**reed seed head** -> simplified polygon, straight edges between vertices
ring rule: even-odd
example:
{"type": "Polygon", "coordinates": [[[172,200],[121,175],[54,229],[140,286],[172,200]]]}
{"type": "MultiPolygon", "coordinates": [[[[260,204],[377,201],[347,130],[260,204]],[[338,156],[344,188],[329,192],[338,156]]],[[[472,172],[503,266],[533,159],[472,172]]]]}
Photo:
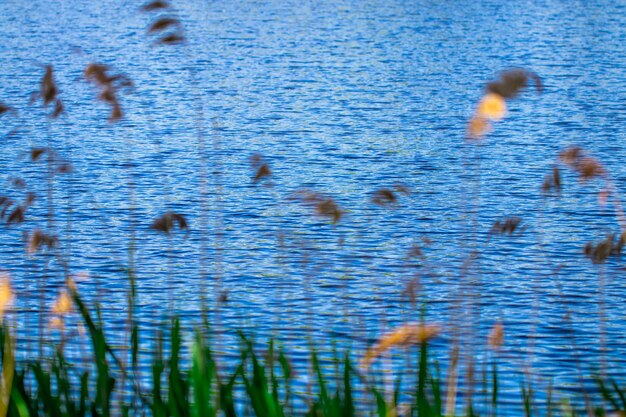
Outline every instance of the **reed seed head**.
{"type": "Polygon", "coordinates": [[[397,198],[393,191],[389,189],[383,188],[375,191],[371,198],[371,202],[382,207],[389,206],[393,206],[397,202],[397,198]]]}
{"type": "Polygon", "coordinates": [[[476,115],[480,118],[488,120],[497,121],[501,120],[506,114],[506,104],[504,99],[501,95],[493,93],[487,93],[481,100],[478,105],[476,115]]]}
{"type": "Polygon", "coordinates": [[[488,337],[488,344],[491,349],[495,350],[499,350],[503,346],[504,342],[504,327],[502,322],[496,322],[492,328],[488,337]]]}
{"type": "Polygon", "coordinates": [[[11,282],[11,278],[9,274],[5,272],[0,272],[0,322],[3,318],[5,313],[9,308],[13,300],[14,296],[12,287],[11,282]]]}
{"type": "Polygon", "coordinates": [[[68,314],[72,309],[72,298],[67,290],[62,290],[57,297],[51,311],[55,314],[62,315],[68,314]]]}
{"type": "Polygon", "coordinates": [[[316,214],[321,217],[325,217],[332,221],[333,225],[341,220],[345,212],[339,208],[338,204],[333,199],[326,197],[319,193],[304,189],[305,190],[300,190],[294,193],[294,198],[298,199],[305,205],[313,207],[316,214]]]}
{"type": "Polygon", "coordinates": [[[479,116],[475,116],[470,119],[467,129],[468,138],[477,140],[481,138],[492,130],[491,124],[486,118],[479,116]]]}
{"type": "Polygon", "coordinates": [[[0,115],[1,115],[10,111],[11,109],[10,107],[0,102],[0,115]]]}
{"type": "Polygon", "coordinates": [[[41,249],[45,248],[49,250],[54,248],[57,246],[58,240],[55,236],[52,236],[45,233],[38,229],[37,229],[32,232],[30,237],[28,246],[26,251],[30,254],[34,253],[41,249]]]}
{"type": "Polygon", "coordinates": [[[362,361],[363,367],[368,368],[372,361],[380,355],[389,349],[396,346],[408,346],[425,343],[439,335],[441,331],[441,327],[437,325],[415,324],[406,324],[383,336],[374,346],[367,350],[362,361]]]}
{"type": "Polygon", "coordinates": [[[166,9],[170,8],[170,4],[165,1],[161,0],[156,0],[149,3],[148,3],[141,8],[141,10],[145,12],[149,12],[159,10],[166,9]]]}
{"type": "Polygon", "coordinates": [[[188,224],[185,217],[183,215],[170,211],[168,211],[163,215],[155,220],[152,224],[150,228],[157,231],[164,233],[169,236],[171,236],[171,231],[176,227],[181,230],[189,230],[188,224]]]}

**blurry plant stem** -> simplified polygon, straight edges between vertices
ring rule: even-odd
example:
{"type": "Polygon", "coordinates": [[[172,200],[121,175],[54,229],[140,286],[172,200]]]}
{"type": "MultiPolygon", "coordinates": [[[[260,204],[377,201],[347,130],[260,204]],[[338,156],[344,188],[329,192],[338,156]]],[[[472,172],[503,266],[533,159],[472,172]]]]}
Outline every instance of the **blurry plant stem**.
{"type": "Polygon", "coordinates": [[[459,347],[458,340],[455,340],[450,355],[450,363],[446,386],[446,396],[445,415],[451,417],[456,414],[456,402],[458,383],[458,376],[459,372],[458,368],[459,356],[459,347]]]}
{"type": "MultiPolygon", "coordinates": [[[[129,237],[128,260],[127,275],[129,283],[129,288],[127,294],[128,308],[128,312],[126,320],[126,328],[124,332],[124,339],[128,344],[122,347],[123,354],[121,355],[120,364],[122,373],[121,377],[120,404],[119,403],[120,410],[124,407],[125,401],[125,393],[127,369],[127,364],[129,353],[132,353],[132,337],[133,329],[135,325],[134,312],[136,304],[136,271],[135,266],[136,244],[136,219],[135,215],[136,199],[136,189],[133,166],[134,167],[132,151],[133,145],[130,139],[126,139],[125,154],[126,163],[124,164],[126,172],[129,197],[129,204],[128,208],[129,218],[129,237]]],[[[114,137],[117,131],[114,127],[112,130],[114,137]]]]}
{"type": "Polygon", "coordinates": [[[620,196],[613,182],[607,173],[604,178],[606,184],[606,188],[609,194],[612,198],[614,208],[617,219],[622,233],[626,233],[626,216],[623,209],[620,196]]]}
{"type": "Polygon", "coordinates": [[[168,235],[167,240],[168,244],[167,249],[167,275],[168,281],[169,303],[169,315],[170,320],[173,320],[175,315],[175,297],[174,292],[173,269],[173,248],[172,237],[168,235]]]}
{"type": "Polygon", "coordinates": [[[606,275],[605,265],[599,265],[599,298],[600,296],[599,305],[600,336],[601,362],[601,379],[607,379],[607,356],[606,333],[606,314],[605,297],[606,275]]]}
{"type": "Polygon", "coordinates": [[[594,416],[593,408],[586,388],[584,382],[581,363],[580,362],[580,353],[576,341],[575,329],[572,321],[569,307],[560,281],[555,272],[555,280],[558,293],[564,309],[564,319],[566,323],[566,328],[568,336],[569,336],[578,375],[578,379],[588,417],[594,416]]]}
{"type": "Polygon", "coordinates": [[[200,305],[203,324],[202,328],[206,329],[209,321],[208,313],[207,294],[208,290],[207,286],[208,276],[207,267],[208,243],[208,182],[206,148],[205,118],[203,102],[196,73],[194,67],[190,66],[189,72],[190,80],[194,96],[196,135],[199,158],[200,202],[199,229],[200,235],[200,250],[199,263],[200,285],[200,305]]]}
{"type": "Polygon", "coordinates": [[[221,137],[219,132],[221,128],[219,123],[219,119],[215,117],[212,122],[212,130],[213,166],[213,175],[216,201],[214,206],[215,216],[215,223],[214,227],[215,231],[214,243],[215,255],[215,265],[214,276],[215,284],[214,288],[215,296],[215,312],[213,320],[217,330],[218,336],[217,345],[220,346],[219,336],[221,323],[220,319],[221,315],[222,297],[223,288],[222,287],[223,272],[222,267],[222,261],[224,245],[224,214],[223,195],[222,172],[223,168],[221,158],[221,137]]]}

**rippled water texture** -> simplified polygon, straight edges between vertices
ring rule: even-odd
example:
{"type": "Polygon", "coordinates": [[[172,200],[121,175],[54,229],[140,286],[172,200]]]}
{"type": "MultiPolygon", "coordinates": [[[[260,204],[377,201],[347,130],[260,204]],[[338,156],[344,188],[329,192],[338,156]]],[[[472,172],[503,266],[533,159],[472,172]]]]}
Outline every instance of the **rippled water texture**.
{"type": "MultiPolygon", "coordinates": [[[[54,179],[55,228],[71,251],[70,270],[89,272],[90,281],[79,284],[87,298],[103,301],[103,315],[113,329],[123,326],[131,223],[128,209],[136,206],[139,318],[146,326],[166,315],[171,287],[179,313],[190,322],[200,319],[200,249],[204,244],[211,280],[208,296],[213,307],[219,285],[229,295],[218,316],[223,329],[252,328],[258,333],[279,335],[298,352],[310,327],[322,343],[330,335],[363,342],[402,322],[420,320],[420,306],[425,303],[427,321],[444,324],[445,333],[435,344],[444,358],[453,327],[464,320],[470,307],[478,325],[471,343],[479,356],[492,323],[503,320],[507,340],[502,355],[510,369],[530,362],[536,374],[565,389],[576,382],[578,356],[586,373],[599,370],[602,328],[606,331],[606,353],[616,376],[626,376],[623,260],[613,258],[597,266],[581,253],[585,243],[619,231],[612,205],[598,205],[599,182],[581,183],[565,169],[561,198],[541,196],[541,186],[560,150],[577,143],[603,162],[619,191],[625,191],[626,7],[611,1],[478,2],[384,1],[175,1],[189,43],[175,47],[156,47],[145,31],[152,18],[140,11],[141,2],[67,0],[63,2],[3,0],[0,4],[0,101],[16,108],[20,117],[0,117],[0,177],[5,195],[22,196],[9,182],[19,176],[39,197],[22,226],[2,226],[0,267],[13,275],[18,319],[36,330],[37,284],[47,270],[46,295],[51,303],[62,280],[61,264],[24,254],[22,231],[46,227],[46,165],[26,161],[30,148],[51,146],[74,164],[73,174],[54,179]],[[541,75],[546,89],[541,96],[530,90],[510,102],[507,116],[480,145],[465,143],[465,126],[488,82],[509,67],[524,67],[541,75]],[[89,62],[101,62],[132,78],[135,88],[121,96],[125,119],[115,126],[107,123],[108,106],[95,101],[96,91],[81,75],[89,62]],[[28,106],[29,94],[38,89],[44,64],[52,64],[67,111],[59,120],[47,121],[39,103],[28,106]],[[346,214],[335,226],[289,197],[304,187],[334,198],[346,214]],[[201,173],[196,118],[201,103],[206,142],[208,231],[201,234],[201,173]],[[192,230],[168,238],[148,229],[153,220],[169,209],[186,215],[192,230]],[[412,195],[400,197],[396,208],[382,208],[370,203],[371,192],[397,183],[410,187],[412,195]],[[493,222],[508,216],[521,216],[525,228],[518,237],[487,236],[493,222]],[[254,184],[249,159],[253,153],[263,153],[272,170],[271,185],[254,184]],[[412,308],[403,291],[411,279],[419,277],[418,307],[412,308]],[[421,245],[425,258],[406,259],[412,245],[421,245]],[[469,290],[475,294],[473,306],[456,301],[469,290]],[[474,262],[467,261],[474,250],[479,253],[474,262]],[[601,326],[602,304],[607,321],[601,326]]],[[[518,393],[519,381],[512,380],[503,386],[518,393]]]]}

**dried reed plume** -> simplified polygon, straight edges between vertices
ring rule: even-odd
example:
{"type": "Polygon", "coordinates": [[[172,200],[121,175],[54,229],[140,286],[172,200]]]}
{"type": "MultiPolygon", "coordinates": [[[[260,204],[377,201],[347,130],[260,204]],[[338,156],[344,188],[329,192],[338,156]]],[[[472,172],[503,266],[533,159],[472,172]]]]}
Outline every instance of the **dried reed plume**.
{"type": "Polygon", "coordinates": [[[156,218],[150,227],[151,229],[165,233],[167,236],[171,236],[171,231],[177,226],[181,230],[189,231],[188,223],[184,216],[180,214],[173,212],[169,211],[157,219],[156,218]]]}
{"type": "Polygon", "coordinates": [[[14,297],[13,291],[11,283],[11,278],[9,274],[5,272],[0,272],[0,322],[3,320],[5,312],[9,309],[14,297]]]}
{"type": "Polygon", "coordinates": [[[15,200],[5,196],[0,196],[0,219],[4,220],[7,225],[24,223],[26,210],[31,206],[35,199],[35,194],[28,192],[22,205],[17,205],[15,200]]]}
{"type": "Polygon", "coordinates": [[[555,165],[553,169],[551,174],[546,175],[544,182],[542,186],[542,191],[545,193],[549,193],[553,191],[558,194],[560,193],[562,186],[561,176],[559,168],[555,165]]]}
{"type": "Polygon", "coordinates": [[[0,103],[0,115],[3,115],[4,113],[8,113],[8,112],[13,110],[12,108],[8,106],[1,102],[0,103]]]}
{"type": "Polygon", "coordinates": [[[67,314],[72,311],[72,299],[70,293],[66,290],[61,290],[57,298],[54,303],[51,312],[55,314],[62,316],[67,314]]]}
{"type": "Polygon", "coordinates": [[[370,200],[372,203],[382,207],[391,207],[395,206],[398,200],[398,193],[407,196],[411,194],[409,188],[402,184],[398,183],[393,186],[393,189],[383,188],[378,190],[373,193],[370,200]]]}
{"type": "Polygon", "coordinates": [[[504,325],[500,322],[495,323],[490,332],[488,338],[488,344],[490,348],[497,351],[503,346],[504,342],[504,325]]]}
{"type": "Polygon", "coordinates": [[[141,8],[141,10],[145,12],[149,12],[157,10],[166,9],[170,8],[170,4],[166,2],[161,0],[156,0],[149,3],[148,3],[141,8]]]}
{"type": "Polygon", "coordinates": [[[42,249],[46,249],[51,250],[55,248],[58,244],[58,238],[47,234],[38,229],[35,229],[30,236],[27,251],[29,254],[33,254],[42,249]]]}
{"type": "Polygon", "coordinates": [[[441,330],[440,326],[435,325],[417,324],[413,324],[409,323],[401,326],[389,333],[381,337],[377,343],[367,350],[362,360],[362,364],[363,368],[367,369],[373,360],[389,349],[396,346],[409,346],[424,343],[434,338],[440,334],[441,330]]]}
{"type": "Polygon", "coordinates": [[[507,111],[506,100],[514,98],[520,93],[522,89],[526,88],[530,79],[534,82],[537,92],[541,93],[543,90],[543,86],[539,77],[533,72],[522,69],[512,69],[501,73],[498,79],[487,84],[485,94],[481,99],[473,116],[468,123],[467,132],[467,138],[476,140],[480,139],[492,130],[491,122],[502,120],[506,115],[507,111]]]}
{"type": "Polygon", "coordinates": [[[255,172],[255,173],[252,179],[253,183],[259,183],[262,179],[271,177],[272,173],[271,168],[270,170],[269,165],[263,156],[259,154],[255,154],[251,156],[250,161],[251,165],[255,172]]]}
{"type": "Polygon", "coordinates": [[[313,207],[315,212],[318,216],[328,218],[334,225],[341,220],[345,212],[340,209],[338,205],[333,199],[326,197],[319,193],[309,190],[304,189],[296,192],[293,196],[294,198],[299,200],[304,204],[308,206],[313,207]]]}
{"type": "Polygon", "coordinates": [[[622,233],[616,241],[614,234],[610,234],[603,240],[595,244],[591,242],[588,242],[583,249],[584,255],[591,259],[593,263],[603,263],[611,256],[613,256],[620,257],[626,241],[626,233],[622,233]]]}
{"type": "MultiPolygon", "coordinates": [[[[607,170],[596,158],[589,156],[585,150],[577,146],[573,146],[566,149],[559,154],[558,160],[577,173],[580,183],[584,184],[591,180],[598,179],[604,181],[604,187],[598,194],[598,200],[601,205],[605,205],[611,196],[613,203],[615,214],[619,223],[622,234],[626,233],[626,219],[620,197],[615,186],[612,181],[607,170]]],[[[560,178],[558,182],[560,188],[560,178]]],[[[544,189],[547,187],[544,183],[544,189]]]]}
{"type": "Polygon", "coordinates": [[[597,178],[606,178],[607,172],[597,159],[586,155],[585,151],[581,147],[574,146],[563,151],[559,156],[560,161],[579,174],[579,180],[582,182],[597,178]]]}
{"type": "Polygon", "coordinates": [[[84,72],[84,77],[90,82],[94,83],[100,90],[98,99],[111,106],[111,110],[108,122],[112,123],[119,120],[124,116],[118,98],[119,89],[124,87],[128,88],[133,86],[132,81],[124,75],[110,75],[110,70],[106,65],[92,63],[87,66],[84,72]]]}
{"type": "MultiPolygon", "coordinates": [[[[155,43],[157,45],[174,45],[183,43],[185,40],[184,30],[181,22],[177,17],[167,16],[157,16],[147,30],[148,34],[152,34],[157,36],[155,43]]],[[[156,0],[143,6],[141,10],[145,12],[149,12],[166,11],[173,14],[172,6],[168,3],[160,0],[156,0]]]]}
{"type": "Polygon", "coordinates": [[[40,87],[39,91],[32,94],[31,97],[31,103],[33,103],[40,98],[43,102],[45,109],[50,105],[54,106],[52,113],[49,115],[53,118],[57,118],[63,113],[64,109],[63,103],[58,97],[58,88],[54,80],[53,71],[53,67],[50,65],[46,65],[45,69],[45,73],[40,83],[40,87]]]}
{"type": "Polygon", "coordinates": [[[523,229],[518,229],[522,221],[521,217],[509,217],[511,218],[506,218],[501,221],[499,220],[494,223],[490,231],[490,234],[507,235],[512,236],[517,230],[519,235],[523,229]]]}

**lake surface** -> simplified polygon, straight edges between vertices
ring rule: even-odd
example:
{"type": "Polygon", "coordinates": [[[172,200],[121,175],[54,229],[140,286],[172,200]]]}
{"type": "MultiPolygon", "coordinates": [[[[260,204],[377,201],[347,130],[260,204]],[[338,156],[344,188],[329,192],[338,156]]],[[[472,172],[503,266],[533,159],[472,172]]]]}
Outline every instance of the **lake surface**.
{"type": "MultiPolygon", "coordinates": [[[[494,322],[502,321],[506,329],[505,368],[518,369],[529,363],[540,380],[565,389],[577,385],[579,358],[585,375],[599,370],[602,332],[606,334],[606,354],[613,376],[626,378],[626,316],[623,260],[612,258],[598,266],[583,255],[584,244],[620,231],[611,205],[598,204],[599,181],[582,183],[564,167],[561,197],[543,195],[540,188],[562,149],[578,144],[602,162],[620,192],[626,191],[626,24],[626,4],[606,1],[479,2],[375,1],[175,1],[188,41],[185,45],[158,48],[145,30],[154,18],[140,11],[141,2],[68,0],[61,2],[3,0],[0,5],[0,101],[16,108],[19,117],[0,117],[0,177],[6,194],[19,199],[24,193],[9,184],[17,176],[39,197],[22,226],[2,226],[0,267],[13,275],[16,317],[28,330],[22,334],[27,347],[37,337],[38,279],[45,273],[49,304],[64,280],[60,263],[24,254],[23,231],[47,227],[46,165],[27,161],[30,148],[50,146],[73,164],[73,174],[54,178],[55,229],[69,250],[70,270],[91,277],[78,286],[87,299],[102,301],[103,316],[112,329],[123,329],[128,282],[125,276],[134,209],[137,234],[136,251],[140,322],[153,326],[167,313],[171,290],[177,311],[190,323],[200,320],[201,250],[205,248],[211,307],[222,291],[228,299],[217,314],[225,345],[235,338],[233,329],[250,328],[260,336],[277,335],[304,361],[307,335],[313,333],[321,344],[333,336],[362,347],[385,330],[420,318],[421,305],[426,305],[426,321],[441,324],[445,333],[433,343],[445,359],[452,330],[471,310],[476,322],[474,348],[479,357],[485,354],[484,340],[494,322]],[[512,66],[534,70],[544,81],[543,95],[530,89],[509,103],[508,116],[479,144],[465,142],[465,128],[487,83],[512,66]],[[98,91],[83,80],[83,71],[89,62],[103,63],[133,80],[135,88],[120,95],[125,118],[120,124],[108,124],[108,106],[95,100],[98,91]],[[53,65],[66,113],[57,120],[47,120],[40,104],[28,105],[30,94],[37,90],[46,64],[53,65]],[[332,197],[346,213],[335,226],[291,197],[304,188],[332,197]],[[190,233],[175,232],[170,240],[149,228],[153,221],[169,209],[187,216],[190,233]],[[371,204],[372,192],[401,182],[412,191],[392,209],[371,204]],[[204,114],[207,230],[202,232],[202,172],[196,122],[200,103],[204,114]],[[524,229],[516,236],[488,236],[493,222],[512,216],[522,217],[524,229]],[[250,156],[262,153],[273,172],[270,180],[254,184],[250,156]],[[403,291],[416,275],[422,284],[413,308],[403,291]],[[413,244],[421,246],[424,258],[406,258],[413,244]],[[467,268],[467,260],[475,249],[479,254],[467,268]]],[[[520,379],[504,382],[505,400],[517,403],[520,379]]]]}

